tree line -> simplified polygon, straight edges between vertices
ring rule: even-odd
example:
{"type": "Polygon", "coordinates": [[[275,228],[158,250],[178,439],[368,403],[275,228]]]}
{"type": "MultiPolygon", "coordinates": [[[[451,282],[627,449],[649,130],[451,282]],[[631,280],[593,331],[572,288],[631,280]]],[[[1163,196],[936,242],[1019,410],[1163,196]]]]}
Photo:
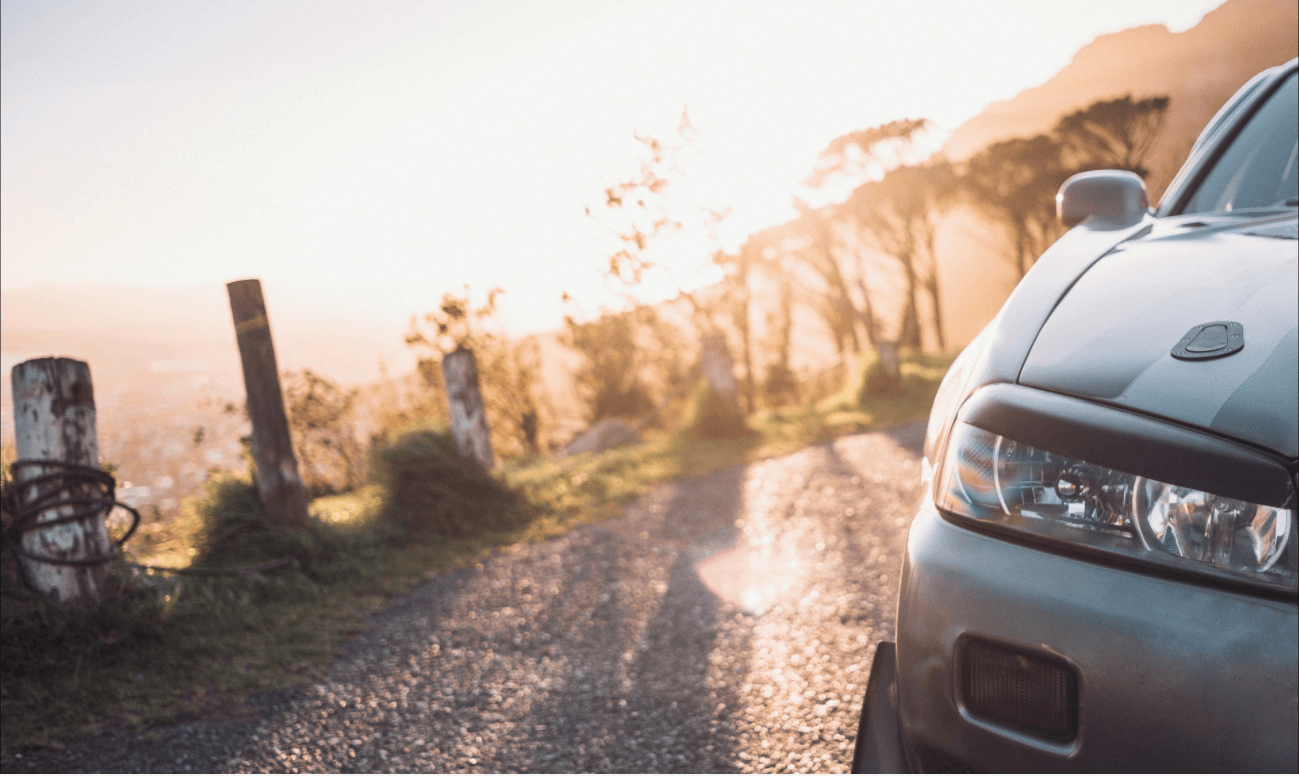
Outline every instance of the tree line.
{"type": "MultiPolygon", "coordinates": [[[[1163,130],[1169,98],[1127,96],[1097,102],[1060,118],[1048,132],[994,142],[959,163],[930,153],[932,123],[924,119],[900,120],[835,137],[818,155],[804,183],[808,201],[795,198],[796,218],[751,234],[734,252],[715,246],[702,258],[721,280],[697,291],[683,288],[655,252],[688,227],[688,220],[712,235],[729,214],[723,210],[682,213],[674,209],[675,186],[683,174],[681,157],[693,147],[696,131],[685,112],[669,137],[635,136],[641,148],[638,172],[606,188],[587,213],[610,228],[617,245],[603,269],[606,278],[627,290],[625,307],[591,316],[568,315],[559,341],[578,356],[572,388],[587,425],[608,418],[630,419],[641,425],[670,422],[663,410],[707,376],[700,359],[720,358],[723,373],[734,368],[737,411],[744,413],[808,401],[793,365],[795,310],[817,319],[832,350],[846,358],[910,349],[949,350],[936,239],[943,220],[959,207],[978,213],[995,235],[997,253],[1018,280],[1064,231],[1055,214],[1054,194],[1069,175],[1092,169],[1124,169],[1146,177],[1145,161],[1163,130]],[[636,302],[634,291],[656,272],[677,290],[674,302],[654,304],[636,302]]],[[[535,340],[510,341],[496,319],[497,288],[475,306],[466,287],[463,294],[447,293],[436,310],[412,321],[405,342],[420,352],[414,385],[401,402],[387,401],[385,426],[447,414],[440,358],[460,347],[474,350],[493,447],[504,458],[541,454],[563,442],[554,437],[558,413],[540,386],[541,360],[535,340]]],[[[359,478],[360,454],[322,429],[345,422],[355,397],[306,373],[293,376],[286,390],[290,414],[302,428],[300,458],[306,462],[336,461],[349,484],[359,478]]],[[[336,489],[321,481],[316,491],[336,489]]]]}
{"type": "MultiPolygon", "coordinates": [[[[849,192],[817,207],[796,198],[796,219],[751,234],[736,252],[715,251],[710,261],[724,271],[720,284],[706,291],[681,294],[698,333],[724,331],[740,368],[743,401],[746,411],[799,399],[791,362],[794,306],[810,310],[819,320],[836,353],[859,354],[887,347],[948,350],[936,240],[941,221],[956,207],[968,207],[982,215],[998,236],[998,253],[1020,279],[1063,230],[1055,214],[1054,194],[1070,175],[1092,169],[1123,169],[1147,176],[1145,162],[1164,125],[1170,98],[1159,96],[1137,99],[1130,95],[1096,102],[1061,118],[1049,132],[993,143],[969,159],[956,164],[938,154],[922,157],[933,124],[925,119],[901,120],[849,133],[832,140],[820,153],[805,183],[814,193],[849,192]],[[776,294],[776,309],[765,309],[765,338],[754,337],[754,288],[761,281],[776,294]]],[[[618,236],[623,246],[610,260],[609,274],[634,284],[653,266],[646,249],[666,232],[681,229],[681,221],[667,214],[675,154],[690,143],[693,130],[684,114],[677,134],[668,140],[638,137],[645,149],[640,175],[605,190],[605,209],[630,214],[618,236]]],[[[662,323],[654,314],[636,309],[568,327],[582,327],[583,379],[598,386],[603,350],[662,340],[662,323]],[[640,340],[630,334],[637,321],[650,334],[640,340]],[[607,327],[605,337],[594,336],[591,326],[607,327]]],[[[605,404],[587,406],[593,418],[628,409],[605,404]]],[[[726,214],[709,210],[702,220],[709,225],[726,214]]]]}

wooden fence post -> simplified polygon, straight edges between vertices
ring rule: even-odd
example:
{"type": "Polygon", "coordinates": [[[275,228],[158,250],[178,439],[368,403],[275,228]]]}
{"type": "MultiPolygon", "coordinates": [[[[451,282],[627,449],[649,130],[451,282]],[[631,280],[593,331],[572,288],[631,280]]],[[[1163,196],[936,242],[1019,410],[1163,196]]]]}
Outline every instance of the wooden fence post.
{"type": "Polygon", "coordinates": [[[472,351],[461,346],[443,358],[442,367],[448,401],[451,431],[458,452],[463,456],[477,461],[485,468],[492,468],[494,460],[484,408],[481,398],[476,362],[472,351]]]}
{"type": "MultiPolygon", "coordinates": [[[[81,513],[83,518],[23,533],[21,564],[27,581],[37,590],[61,603],[88,603],[101,601],[107,588],[109,562],[77,565],[52,564],[34,559],[30,555],[64,561],[83,561],[109,557],[113,549],[105,523],[105,510],[97,510],[85,502],[103,498],[103,491],[94,483],[71,480],[24,483],[59,471],[59,467],[32,463],[15,467],[15,486],[20,506],[34,503],[40,498],[82,502],[42,509],[34,518],[36,525],[81,513]]],[[[30,360],[16,365],[11,373],[13,387],[16,452],[19,461],[49,461],[99,469],[93,385],[88,364],[78,360],[51,357],[30,360]]]]}
{"type": "Polygon", "coordinates": [[[259,280],[249,279],[228,283],[227,286],[241,360],[246,391],[248,412],[252,425],[252,452],[257,471],[258,492],[263,503],[275,519],[292,526],[305,526],[308,517],[306,493],[293,451],[266,308],[259,280]]]}

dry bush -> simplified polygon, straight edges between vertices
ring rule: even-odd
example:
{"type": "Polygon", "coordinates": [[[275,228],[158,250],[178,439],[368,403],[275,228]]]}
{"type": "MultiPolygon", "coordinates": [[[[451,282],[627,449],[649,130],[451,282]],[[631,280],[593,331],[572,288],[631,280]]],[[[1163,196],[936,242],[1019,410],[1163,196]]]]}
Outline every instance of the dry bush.
{"type": "Polygon", "coordinates": [[[358,389],[343,389],[336,383],[309,370],[288,372],[283,375],[283,391],[293,444],[304,483],[312,497],[333,493],[352,490],[364,484],[366,476],[365,449],[357,437],[355,412],[359,393],[358,389]]]}
{"type": "Polygon", "coordinates": [[[376,446],[373,459],[378,480],[385,488],[385,514],[390,520],[415,533],[461,538],[520,527],[528,522],[534,512],[525,500],[476,463],[459,455],[449,434],[435,429],[417,429],[399,435],[376,446]]]}

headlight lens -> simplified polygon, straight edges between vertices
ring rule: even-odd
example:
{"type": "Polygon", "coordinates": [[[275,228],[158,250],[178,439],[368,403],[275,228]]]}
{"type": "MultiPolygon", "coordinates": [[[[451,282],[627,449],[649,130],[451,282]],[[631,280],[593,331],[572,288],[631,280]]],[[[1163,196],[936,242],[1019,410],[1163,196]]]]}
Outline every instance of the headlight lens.
{"type": "Polygon", "coordinates": [[[1263,584],[1273,589],[1296,590],[1296,558],[1292,510],[1221,497],[1206,492],[1137,476],[1039,449],[957,422],[953,431],[936,496],[936,505],[946,511],[1063,541],[1137,557],[1145,561],[1263,584]]]}
{"type": "MultiPolygon", "coordinates": [[[[948,428],[966,395],[964,390],[981,349],[989,325],[958,355],[944,376],[935,397],[928,420],[924,445],[926,471],[932,471],[932,465],[937,463],[937,450],[942,432],[948,428]]],[[[929,482],[926,478],[923,483],[928,486],[929,482]]]]}

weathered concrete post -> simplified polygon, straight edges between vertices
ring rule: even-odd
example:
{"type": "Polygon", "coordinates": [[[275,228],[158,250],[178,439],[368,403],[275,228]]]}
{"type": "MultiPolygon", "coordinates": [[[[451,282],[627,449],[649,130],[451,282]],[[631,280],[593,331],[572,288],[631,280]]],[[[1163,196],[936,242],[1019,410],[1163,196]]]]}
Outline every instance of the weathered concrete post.
{"type": "MultiPolygon", "coordinates": [[[[50,461],[99,469],[93,387],[88,363],[66,358],[41,358],[20,363],[12,369],[16,451],[18,461],[50,461]]],[[[43,562],[26,555],[65,561],[83,561],[109,557],[113,548],[105,523],[105,510],[95,510],[84,503],[50,507],[39,512],[34,518],[36,526],[80,513],[85,517],[22,534],[22,568],[29,585],[60,603],[89,603],[101,600],[106,590],[109,569],[107,561],[90,565],[68,565],[43,562]]],[[[23,483],[59,472],[59,466],[32,464],[15,467],[15,484],[21,505],[32,504],[38,500],[53,499],[60,501],[92,500],[103,495],[95,483],[71,479],[35,482],[25,487],[23,483]]]]}
{"type": "Polygon", "coordinates": [[[734,364],[723,333],[718,332],[702,334],[700,361],[702,371],[714,392],[725,400],[735,413],[739,415],[738,392],[737,382],[734,375],[734,364]]]}
{"type": "Polygon", "coordinates": [[[284,523],[295,526],[305,525],[308,517],[306,492],[293,451],[266,308],[259,280],[248,279],[227,284],[246,388],[248,412],[252,425],[252,454],[256,465],[258,489],[261,500],[271,514],[284,523]]]}
{"type": "Polygon", "coordinates": [[[451,431],[458,452],[463,456],[477,461],[487,469],[495,465],[484,408],[481,398],[476,362],[472,351],[461,346],[443,358],[442,367],[448,400],[451,431]]]}
{"type": "Polygon", "coordinates": [[[900,379],[900,357],[897,341],[880,341],[877,346],[877,350],[880,362],[888,378],[895,381],[900,379]]]}

